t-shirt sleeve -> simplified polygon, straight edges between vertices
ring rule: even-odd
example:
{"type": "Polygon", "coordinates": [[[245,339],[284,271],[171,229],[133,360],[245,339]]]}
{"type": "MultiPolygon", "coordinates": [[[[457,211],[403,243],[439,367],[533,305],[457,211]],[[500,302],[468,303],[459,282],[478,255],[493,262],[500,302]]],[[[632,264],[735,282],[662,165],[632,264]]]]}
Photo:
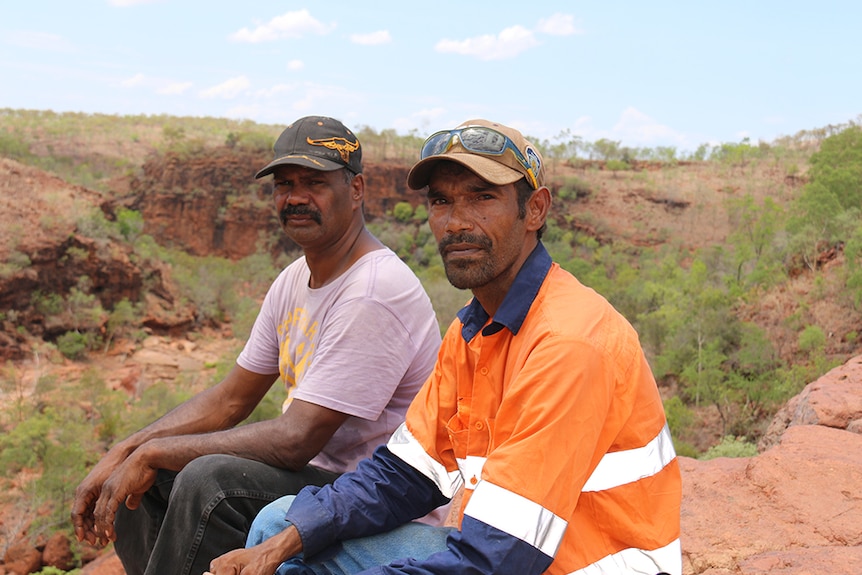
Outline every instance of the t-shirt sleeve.
{"type": "Polygon", "coordinates": [[[277,330],[271,300],[275,287],[271,287],[266,296],[253,326],[248,339],[243,349],[237,358],[236,363],[241,367],[255,373],[268,374],[274,374],[279,372],[279,343],[277,337],[277,330]]]}
{"type": "Polygon", "coordinates": [[[368,297],[343,302],[331,310],[320,329],[320,338],[316,345],[313,361],[294,395],[295,398],[368,420],[376,420],[387,405],[406,372],[416,352],[417,343],[399,318],[379,302],[368,297]]]}

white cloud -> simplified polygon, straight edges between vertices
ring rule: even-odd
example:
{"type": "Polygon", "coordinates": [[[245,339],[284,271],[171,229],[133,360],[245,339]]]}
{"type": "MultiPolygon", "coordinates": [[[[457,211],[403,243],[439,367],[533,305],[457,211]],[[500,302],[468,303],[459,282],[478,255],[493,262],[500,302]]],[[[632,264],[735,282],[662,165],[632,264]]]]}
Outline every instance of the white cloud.
{"type": "Polygon", "coordinates": [[[240,116],[268,123],[286,123],[292,121],[297,117],[309,114],[324,113],[345,121],[354,109],[365,110],[365,97],[361,94],[357,94],[354,90],[335,85],[328,85],[305,82],[284,82],[260,89],[250,90],[242,95],[231,110],[232,116],[240,116]]]}
{"type": "Polygon", "coordinates": [[[141,73],[138,73],[120,82],[120,85],[127,88],[144,88],[161,95],[181,95],[194,85],[190,82],[182,82],[161,78],[147,76],[141,73]]]}
{"type": "Polygon", "coordinates": [[[147,83],[146,77],[143,74],[139,73],[123,81],[122,80],[121,85],[125,87],[131,87],[142,86],[147,83]]]}
{"type": "Polygon", "coordinates": [[[503,29],[498,35],[484,35],[463,40],[456,40],[444,39],[439,41],[435,47],[438,52],[473,56],[482,60],[498,60],[512,58],[524,51],[539,44],[533,32],[519,25],[503,29]]]}
{"type": "Polygon", "coordinates": [[[575,24],[573,16],[568,14],[556,13],[549,18],[540,20],[536,29],[539,32],[550,35],[559,36],[578,34],[582,32],[575,24]]]}
{"type": "Polygon", "coordinates": [[[267,99],[289,93],[295,90],[295,86],[287,84],[277,84],[270,88],[257,90],[254,94],[256,98],[263,99],[267,99]]]}
{"type": "Polygon", "coordinates": [[[5,39],[8,44],[22,48],[42,50],[56,52],[63,52],[70,51],[74,49],[73,45],[60,35],[41,32],[27,31],[16,31],[7,35],[5,39]]]}
{"type": "Polygon", "coordinates": [[[675,146],[688,149],[693,143],[688,135],[679,132],[630,106],[622,111],[615,124],[609,129],[597,129],[591,116],[580,116],[570,128],[572,135],[581,137],[584,141],[591,142],[604,139],[621,142],[622,146],[635,147],[675,146]]]}
{"type": "Polygon", "coordinates": [[[628,107],[622,113],[617,123],[613,126],[611,138],[615,140],[620,140],[628,145],[654,146],[659,145],[667,145],[672,143],[684,144],[686,140],[685,136],[669,127],[660,123],[649,116],[632,107],[628,107]]]}
{"type": "Polygon", "coordinates": [[[287,69],[291,71],[296,71],[300,70],[304,68],[304,62],[301,60],[296,59],[290,60],[287,64],[287,69]]]}
{"type": "Polygon", "coordinates": [[[330,33],[337,26],[333,23],[328,25],[320,22],[312,16],[306,8],[299,11],[289,12],[271,19],[268,23],[259,25],[252,30],[245,27],[230,35],[230,39],[237,42],[259,43],[273,41],[286,38],[299,38],[307,34],[313,34],[324,35],[330,33]]]}
{"type": "Polygon", "coordinates": [[[392,39],[388,30],[381,30],[370,33],[364,34],[354,34],[349,37],[352,43],[363,45],[379,45],[391,43],[392,39]]]}
{"type": "Polygon", "coordinates": [[[178,82],[174,83],[170,83],[161,87],[156,90],[157,93],[163,95],[182,95],[189,89],[193,86],[193,82],[178,82]]]}
{"type": "Polygon", "coordinates": [[[250,86],[250,82],[246,76],[238,76],[215,86],[206,89],[199,92],[199,97],[208,99],[213,98],[232,99],[238,96],[250,86]]]}

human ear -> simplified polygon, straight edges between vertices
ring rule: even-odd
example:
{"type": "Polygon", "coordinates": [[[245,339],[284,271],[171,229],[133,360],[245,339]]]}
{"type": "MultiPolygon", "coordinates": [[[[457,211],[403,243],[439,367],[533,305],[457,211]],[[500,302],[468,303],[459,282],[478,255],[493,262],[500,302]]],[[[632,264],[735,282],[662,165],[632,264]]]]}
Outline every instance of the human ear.
{"type": "Polygon", "coordinates": [[[353,177],[350,183],[351,191],[352,196],[353,200],[361,201],[364,197],[364,177],[362,174],[358,174],[353,177]]]}
{"type": "Polygon", "coordinates": [[[529,230],[534,231],[539,230],[544,224],[548,215],[551,203],[551,198],[550,191],[547,187],[543,186],[533,192],[527,204],[527,214],[526,223],[529,230]]]}

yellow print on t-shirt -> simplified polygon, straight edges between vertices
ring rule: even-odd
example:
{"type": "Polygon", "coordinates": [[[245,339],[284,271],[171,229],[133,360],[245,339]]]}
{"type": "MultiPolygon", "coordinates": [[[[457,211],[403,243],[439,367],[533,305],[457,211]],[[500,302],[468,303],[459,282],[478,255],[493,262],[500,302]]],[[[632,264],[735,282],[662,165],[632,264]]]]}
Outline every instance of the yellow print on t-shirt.
{"type": "Polygon", "coordinates": [[[318,329],[318,321],[311,321],[307,311],[303,308],[294,308],[277,328],[279,343],[279,372],[289,394],[291,394],[296,385],[302,378],[305,371],[309,365],[316,345],[315,341],[318,329]]]}

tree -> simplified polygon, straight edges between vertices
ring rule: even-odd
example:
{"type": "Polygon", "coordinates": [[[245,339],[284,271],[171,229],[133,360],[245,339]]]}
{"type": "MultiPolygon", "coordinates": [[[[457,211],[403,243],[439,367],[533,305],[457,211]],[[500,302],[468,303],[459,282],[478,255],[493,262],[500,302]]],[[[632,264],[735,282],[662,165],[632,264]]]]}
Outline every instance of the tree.
{"type": "Polygon", "coordinates": [[[792,237],[791,241],[794,252],[800,255],[808,268],[814,271],[815,267],[814,260],[824,244],[832,244],[839,240],[836,225],[843,208],[835,193],[824,185],[816,181],[811,181],[805,187],[800,196],[791,207],[792,214],[788,222],[787,229],[792,237]]]}
{"type": "Polygon", "coordinates": [[[843,131],[827,138],[822,142],[820,150],[811,156],[809,174],[811,181],[827,189],[834,195],[836,200],[844,210],[862,205],[862,126],[851,126],[843,131]]]}
{"type": "Polygon", "coordinates": [[[622,159],[621,142],[603,138],[596,141],[592,144],[592,150],[595,152],[599,159],[608,160],[617,160],[622,159]]]}
{"type": "Polygon", "coordinates": [[[854,125],[822,140],[821,149],[810,157],[809,182],[793,205],[788,227],[795,250],[810,269],[815,269],[814,259],[824,245],[832,245],[847,241],[854,232],[862,200],[862,127],[854,125]]]}
{"type": "Polygon", "coordinates": [[[772,198],[767,197],[759,205],[750,193],[740,198],[731,198],[728,203],[730,221],[735,225],[727,240],[733,247],[733,261],[736,271],[735,282],[739,285],[761,285],[775,278],[780,274],[780,249],[776,242],[783,218],[783,209],[772,198]],[[747,277],[750,281],[744,282],[747,277]]]}
{"type": "Polygon", "coordinates": [[[140,212],[121,207],[117,212],[117,222],[121,235],[133,245],[143,231],[144,225],[144,219],[140,212]]]}

